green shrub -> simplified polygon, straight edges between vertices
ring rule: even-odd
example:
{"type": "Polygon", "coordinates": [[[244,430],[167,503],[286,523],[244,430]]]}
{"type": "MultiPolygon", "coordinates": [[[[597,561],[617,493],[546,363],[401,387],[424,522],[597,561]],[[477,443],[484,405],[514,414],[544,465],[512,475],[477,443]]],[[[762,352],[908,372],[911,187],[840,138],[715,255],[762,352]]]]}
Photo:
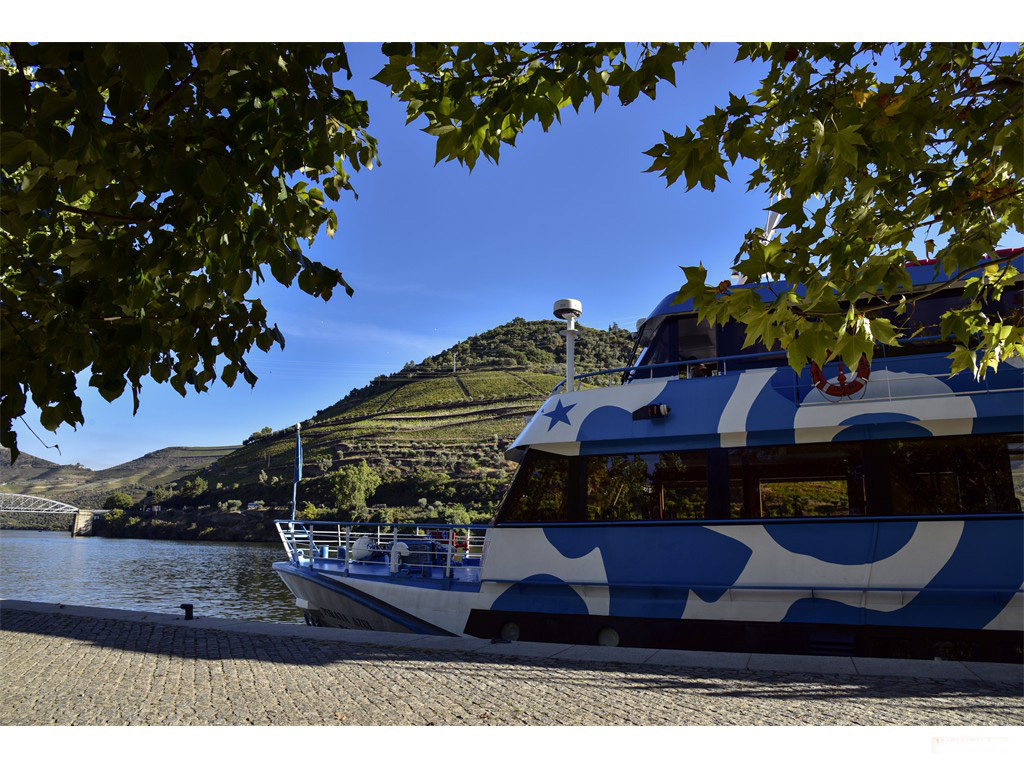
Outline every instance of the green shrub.
{"type": "Polygon", "coordinates": [[[335,498],[338,508],[344,510],[365,508],[369,499],[381,484],[381,477],[362,460],[359,465],[350,465],[332,474],[335,498]]]}
{"type": "Polygon", "coordinates": [[[322,520],[336,520],[338,516],[336,511],[332,509],[324,507],[316,507],[312,502],[306,501],[303,510],[297,510],[296,517],[298,519],[311,521],[322,520]]]}
{"type": "Polygon", "coordinates": [[[133,500],[130,495],[123,491],[117,491],[108,496],[103,503],[103,509],[111,510],[118,509],[122,510],[133,505],[133,500]]]}

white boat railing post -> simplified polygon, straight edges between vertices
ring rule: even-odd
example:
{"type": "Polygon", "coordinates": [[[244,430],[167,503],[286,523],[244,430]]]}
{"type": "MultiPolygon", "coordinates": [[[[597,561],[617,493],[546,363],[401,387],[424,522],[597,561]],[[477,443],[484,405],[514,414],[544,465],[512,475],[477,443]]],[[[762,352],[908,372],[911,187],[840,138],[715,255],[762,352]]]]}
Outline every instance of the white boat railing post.
{"type": "Polygon", "coordinates": [[[447,549],[445,571],[445,578],[450,578],[452,574],[452,559],[454,547],[454,541],[455,537],[454,535],[455,529],[451,529],[453,534],[448,543],[447,549]]]}
{"type": "Polygon", "coordinates": [[[345,574],[349,575],[349,565],[351,558],[350,539],[351,541],[351,525],[346,523],[345,530],[345,574]]]}
{"type": "Polygon", "coordinates": [[[390,564],[391,562],[390,570],[392,575],[398,572],[398,568],[400,561],[398,555],[397,545],[398,541],[398,526],[394,522],[392,525],[392,538],[390,564]]]}

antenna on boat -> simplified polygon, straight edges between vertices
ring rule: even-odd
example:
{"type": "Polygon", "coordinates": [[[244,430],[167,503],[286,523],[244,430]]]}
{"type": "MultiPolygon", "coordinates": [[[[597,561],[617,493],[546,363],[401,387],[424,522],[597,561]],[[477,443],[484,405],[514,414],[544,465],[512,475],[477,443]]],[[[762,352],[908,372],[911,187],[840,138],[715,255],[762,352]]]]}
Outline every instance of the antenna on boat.
{"type": "Polygon", "coordinates": [[[574,321],[582,315],[582,302],[576,299],[561,299],[554,303],[553,313],[556,318],[566,320],[567,324],[566,329],[559,332],[566,337],[566,369],[565,392],[575,391],[574,370],[574,340],[578,332],[574,321]]]}
{"type": "MultiPolygon", "coordinates": [[[[781,218],[782,214],[776,211],[768,211],[766,222],[761,238],[762,242],[766,244],[771,240],[774,235],[774,231],[778,223],[781,218]]],[[[731,281],[734,285],[740,285],[744,284],[746,280],[744,276],[733,270],[730,277],[731,281]]],[[[773,204],[789,196],[785,191],[780,191],[774,197],[773,204]]]]}
{"type": "MultiPolygon", "coordinates": [[[[772,239],[776,227],[781,217],[781,213],[774,211],[769,211],[763,235],[761,240],[766,243],[772,239]]],[[[788,196],[784,191],[779,193],[775,197],[775,202],[779,202],[788,196]]]]}

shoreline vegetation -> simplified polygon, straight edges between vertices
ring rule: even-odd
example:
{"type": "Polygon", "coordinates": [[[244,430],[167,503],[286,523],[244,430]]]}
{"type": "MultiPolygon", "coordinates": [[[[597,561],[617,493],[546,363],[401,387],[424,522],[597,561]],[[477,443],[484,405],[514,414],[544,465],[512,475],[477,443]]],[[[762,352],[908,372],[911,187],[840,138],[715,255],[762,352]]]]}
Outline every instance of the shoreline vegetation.
{"type": "MultiPolygon", "coordinates": [[[[379,376],[301,422],[304,463],[298,491],[299,515],[321,520],[390,523],[490,523],[510,484],[517,466],[503,452],[565,376],[565,345],[559,321],[516,319],[470,338],[418,363],[410,361],[399,372],[379,376]]],[[[72,469],[23,454],[14,467],[0,468],[0,490],[54,498],[78,507],[116,510],[94,522],[94,536],[166,539],[242,541],[279,541],[272,521],[290,517],[295,454],[295,427],[275,430],[263,426],[235,448],[178,448],[159,451],[112,469],[133,471],[118,479],[110,469],[102,478],[105,484],[78,482],[72,469]]],[[[605,330],[582,327],[576,347],[576,371],[581,374],[626,366],[633,341],[631,334],[615,325],[605,330]]],[[[18,527],[37,528],[36,524],[13,523],[18,527]]]]}
{"type": "MultiPolygon", "coordinates": [[[[280,540],[273,521],[290,518],[290,508],[261,508],[253,510],[236,509],[227,511],[191,510],[166,510],[158,516],[141,514],[135,510],[114,509],[95,519],[91,535],[100,537],[166,540],[276,543],[280,540]]],[[[343,513],[306,503],[298,511],[295,519],[361,523],[476,524],[489,523],[494,517],[489,513],[469,513],[462,505],[422,507],[369,508],[343,513]]],[[[0,531],[17,530],[71,533],[72,514],[1,513],[0,518],[0,531]]]]}

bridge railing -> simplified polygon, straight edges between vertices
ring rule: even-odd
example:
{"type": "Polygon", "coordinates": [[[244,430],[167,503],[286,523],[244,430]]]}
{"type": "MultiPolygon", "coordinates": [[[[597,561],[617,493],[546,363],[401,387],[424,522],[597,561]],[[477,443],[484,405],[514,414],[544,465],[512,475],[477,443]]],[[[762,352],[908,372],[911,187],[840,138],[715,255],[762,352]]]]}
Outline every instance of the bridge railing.
{"type": "Polygon", "coordinates": [[[77,507],[61,502],[25,494],[0,493],[0,512],[25,512],[51,514],[76,514],[80,511],[77,507]]]}

